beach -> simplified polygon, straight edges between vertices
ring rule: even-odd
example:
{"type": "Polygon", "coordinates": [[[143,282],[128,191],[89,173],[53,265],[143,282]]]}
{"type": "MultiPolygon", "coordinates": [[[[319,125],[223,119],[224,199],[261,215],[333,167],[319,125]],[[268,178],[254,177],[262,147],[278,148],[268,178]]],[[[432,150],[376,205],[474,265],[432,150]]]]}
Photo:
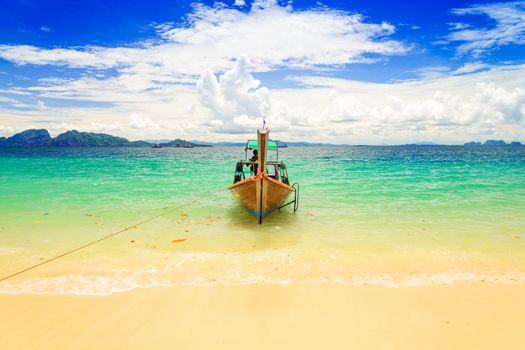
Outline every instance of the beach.
{"type": "Polygon", "coordinates": [[[139,349],[150,348],[233,349],[256,348],[315,349],[522,349],[525,318],[525,216],[524,148],[473,148],[451,147],[299,147],[283,150],[292,181],[301,182],[301,200],[298,212],[287,209],[267,216],[261,226],[225,189],[232,180],[235,160],[243,152],[233,147],[198,149],[54,149],[50,148],[5,150],[0,153],[0,278],[37,266],[0,282],[1,333],[0,349],[139,349]]]}
{"type": "Polygon", "coordinates": [[[525,286],[508,285],[479,282],[416,288],[392,288],[377,286],[309,285],[277,285],[261,284],[237,286],[150,288],[103,296],[55,295],[0,295],[2,333],[0,349],[222,349],[321,349],[522,349],[525,318],[525,286]]]}

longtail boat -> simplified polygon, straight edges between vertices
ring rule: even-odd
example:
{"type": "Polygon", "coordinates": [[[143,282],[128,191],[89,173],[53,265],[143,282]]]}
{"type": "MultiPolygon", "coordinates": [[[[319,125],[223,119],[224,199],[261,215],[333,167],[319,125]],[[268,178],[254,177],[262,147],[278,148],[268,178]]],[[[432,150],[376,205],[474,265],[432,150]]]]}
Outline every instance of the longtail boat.
{"type": "Polygon", "coordinates": [[[285,163],[279,160],[279,146],[277,142],[269,140],[269,131],[266,129],[258,129],[257,136],[257,140],[248,140],[245,149],[245,159],[237,162],[233,184],[227,187],[247,210],[256,216],[260,225],[264,217],[276,210],[279,210],[285,206],[294,204],[294,213],[298,207],[298,199],[299,185],[296,183],[290,185],[287,169],[285,163]],[[254,156],[248,160],[248,150],[254,150],[254,156]],[[275,160],[270,160],[269,151],[275,152],[275,160]],[[292,193],[294,196],[293,200],[285,203],[287,199],[292,193]],[[249,168],[250,176],[246,178],[245,167],[249,168]]]}

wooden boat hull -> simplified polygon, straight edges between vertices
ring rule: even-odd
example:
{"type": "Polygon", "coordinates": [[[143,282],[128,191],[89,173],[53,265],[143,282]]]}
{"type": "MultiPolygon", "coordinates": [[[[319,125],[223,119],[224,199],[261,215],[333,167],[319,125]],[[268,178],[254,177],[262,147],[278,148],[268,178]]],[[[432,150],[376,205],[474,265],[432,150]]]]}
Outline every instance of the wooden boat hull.
{"type": "Polygon", "coordinates": [[[228,187],[236,198],[240,201],[241,205],[257,217],[261,224],[262,218],[283,205],[290,194],[296,190],[293,187],[272,178],[265,174],[259,173],[259,174],[233,184],[228,187]]]}

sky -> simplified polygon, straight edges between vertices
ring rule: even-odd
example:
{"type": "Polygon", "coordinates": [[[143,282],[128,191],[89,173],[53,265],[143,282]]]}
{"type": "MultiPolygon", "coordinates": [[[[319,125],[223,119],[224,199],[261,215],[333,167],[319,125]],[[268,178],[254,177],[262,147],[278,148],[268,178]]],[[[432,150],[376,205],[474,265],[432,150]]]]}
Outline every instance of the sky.
{"type": "Polygon", "coordinates": [[[461,1],[308,1],[236,0],[220,2],[153,1],[99,1],[3,0],[0,12],[0,137],[31,128],[47,128],[53,136],[72,129],[113,134],[131,139],[182,139],[214,141],[242,141],[254,135],[264,116],[272,138],[289,141],[304,141],[355,144],[398,144],[429,141],[456,145],[473,140],[499,139],[525,141],[525,2],[461,1]]]}

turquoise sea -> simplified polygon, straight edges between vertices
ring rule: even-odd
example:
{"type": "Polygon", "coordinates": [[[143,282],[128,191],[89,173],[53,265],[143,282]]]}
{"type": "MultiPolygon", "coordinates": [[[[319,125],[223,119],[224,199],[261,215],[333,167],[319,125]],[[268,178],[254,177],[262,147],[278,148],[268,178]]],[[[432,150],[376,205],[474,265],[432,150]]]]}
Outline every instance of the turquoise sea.
{"type": "Polygon", "coordinates": [[[396,287],[409,287],[469,280],[483,280],[502,283],[525,283],[525,147],[469,147],[451,146],[381,147],[356,146],[352,147],[292,147],[280,150],[280,157],[286,161],[291,181],[300,183],[300,206],[295,215],[289,207],[271,215],[260,225],[235,200],[226,188],[233,180],[235,162],[244,156],[244,149],[233,147],[194,148],[0,149],[0,278],[126,227],[130,229],[118,235],[0,283],[0,293],[58,293],[103,294],[150,286],[184,284],[315,283],[378,284],[396,287]],[[159,214],[165,214],[141,226],[132,225],[159,214]],[[182,208],[172,208],[191,202],[182,208]]]}

